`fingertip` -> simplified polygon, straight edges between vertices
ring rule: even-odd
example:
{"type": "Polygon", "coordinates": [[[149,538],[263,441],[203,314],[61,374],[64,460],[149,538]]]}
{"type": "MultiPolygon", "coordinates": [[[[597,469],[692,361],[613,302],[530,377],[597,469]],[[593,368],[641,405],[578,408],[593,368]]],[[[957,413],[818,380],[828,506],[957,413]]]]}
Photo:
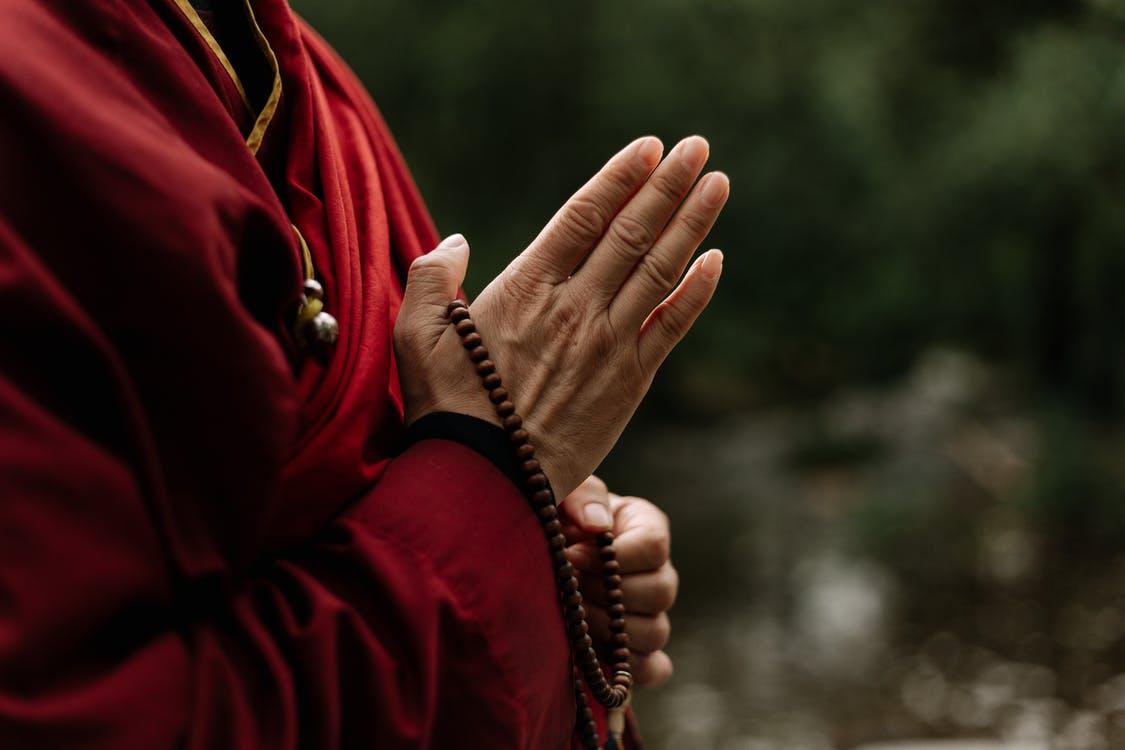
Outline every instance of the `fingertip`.
{"type": "Polygon", "coordinates": [[[699,264],[699,268],[702,275],[708,280],[713,282],[718,280],[722,272],[724,256],[721,250],[717,249],[711,249],[701,257],[699,264]]]}
{"type": "Polygon", "coordinates": [[[636,679],[641,686],[651,688],[658,687],[666,683],[674,675],[674,667],[671,659],[665,651],[661,650],[645,654],[634,653],[632,659],[634,663],[634,671],[636,679]]]}
{"type": "Polygon", "coordinates": [[[612,519],[607,508],[599,502],[590,502],[583,509],[581,513],[581,518],[583,525],[587,531],[594,532],[602,532],[611,530],[612,526],[612,519]]]}
{"type": "Polygon", "coordinates": [[[706,174],[700,184],[700,196],[704,204],[713,209],[721,208],[729,196],[730,181],[728,176],[720,170],[706,174]]]}
{"type": "Polygon", "coordinates": [[[462,233],[454,233],[443,239],[439,245],[434,249],[441,250],[449,250],[464,246],[467,248],[468,244],[466,239],[462,233]]]}
{"type": "Polygon", "coordinates": [[[655,166],[660,160],[663,154],[664,148],[662,141],[658,137],[651,135],[640,137],[635,143],[635,154],[637,158],[647,164],[655,166]]]}
{"type": "Polygon", "coordinates": [[[691,135],[684,139],[677,145],[676,149],[679,150],[683,158],[700,169],[709,157],[709,143],[705,138],[699,135],[691,135]]]}

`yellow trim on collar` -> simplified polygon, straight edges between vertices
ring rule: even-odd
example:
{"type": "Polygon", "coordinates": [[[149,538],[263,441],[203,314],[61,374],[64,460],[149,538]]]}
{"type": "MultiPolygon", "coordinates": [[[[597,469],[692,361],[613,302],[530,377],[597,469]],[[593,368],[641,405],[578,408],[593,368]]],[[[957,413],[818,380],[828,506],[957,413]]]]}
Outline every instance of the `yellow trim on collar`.
{"type": "MultiPolygon", "coordinates": [[[[282,91],[282,86],[278,61],[257,21],[251,5],[251,0],[245,0],[245,10],[255,37],[273,72],[273,82],[270,94],[246,139],[246,144],[252,153],[256,155],[268,127],[276,113],[282,91]]],[[[247,107],[252,113],[253,109],[241,80],[219,43],[189,0],[174,0],[177,7],[208,46],[229,76],[247,107]]]]}
{"type": "Polygon", "coordinates": [[[268,42],[257,21],[251,5],[251,0],[245,0],[245,9],[258,42],[270,65],[273,73],[273,81],[270,94],[251,131],[246,140],[247,145],[251,152],[256,154],[264,137],[265,133],[275,114],[281,97],[282,87],[279,64],[275,54],[268,42]]]}

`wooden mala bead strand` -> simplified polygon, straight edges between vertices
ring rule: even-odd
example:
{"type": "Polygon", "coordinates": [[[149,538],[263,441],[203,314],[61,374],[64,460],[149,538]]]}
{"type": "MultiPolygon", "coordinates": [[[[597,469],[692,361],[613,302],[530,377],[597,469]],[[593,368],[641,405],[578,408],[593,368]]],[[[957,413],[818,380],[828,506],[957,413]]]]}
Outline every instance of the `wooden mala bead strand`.
{"type": "Polygon", "coordinates": [[[558,515],[557,501],[548,479],[535,455],[535,449],[482,339],[463,300],[453,300],[448,307],[448,316],[470,358],[512,446],[522,478],[522,491],[541,524],[552,560],[562,612],[574,663],[577,730],[585,746],[591,750],[602,750],[596,726],[583,685],[583,681],[595,699],[609,710],[609,741],[605,748],[621,748],[624,728],[624,709],[629,702],[633,680],[630,661],[620,572],[610,532],[600,534],[596,540],[602,562],[602,577],[608,605],[611,653],[614,661],[607,671],[599,660],[592,641],[576,570],[565,555],[566,542],[558,515]]]}

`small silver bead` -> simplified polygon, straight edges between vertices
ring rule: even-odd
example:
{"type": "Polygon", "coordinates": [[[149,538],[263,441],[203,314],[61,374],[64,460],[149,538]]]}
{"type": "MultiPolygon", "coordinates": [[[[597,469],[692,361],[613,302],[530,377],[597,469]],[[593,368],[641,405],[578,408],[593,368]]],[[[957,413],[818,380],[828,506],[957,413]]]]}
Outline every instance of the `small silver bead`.
{"type": "Polygon", "coordinates": [[[303,292],[308,299],[324,300],[324,290],[322,285],[315,279],[307,279],[303,285],[303,292]]]}

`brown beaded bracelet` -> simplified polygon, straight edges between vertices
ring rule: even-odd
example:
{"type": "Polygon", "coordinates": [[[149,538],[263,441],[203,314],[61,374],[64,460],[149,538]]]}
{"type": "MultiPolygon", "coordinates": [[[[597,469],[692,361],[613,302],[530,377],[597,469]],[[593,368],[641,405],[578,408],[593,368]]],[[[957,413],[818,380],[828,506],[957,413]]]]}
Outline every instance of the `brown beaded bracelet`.
{"type": "Polygon", "coordinates": [[[535,455],[536,450],[500,378],[464,301],[457,299],[448,304],[448,315],[482,382],[513,447],[523,479],[522,490],[543,527],[554,567],[563,616],[572,650],[577,711],[577,729],[586,747],[595,750],[601,748],[592,712],[583,689],[583,678],[595,700],[610,710],[608,750],[622,747],[623,711],[629,700],[633,682],[620,574],[611,532],[600,533],[596,539],[602,563],[603,583],[607,598],[613,662],[611,684],[593,646],[576,571],[565,555],[565,541],[553,490],[535,455]]]}

